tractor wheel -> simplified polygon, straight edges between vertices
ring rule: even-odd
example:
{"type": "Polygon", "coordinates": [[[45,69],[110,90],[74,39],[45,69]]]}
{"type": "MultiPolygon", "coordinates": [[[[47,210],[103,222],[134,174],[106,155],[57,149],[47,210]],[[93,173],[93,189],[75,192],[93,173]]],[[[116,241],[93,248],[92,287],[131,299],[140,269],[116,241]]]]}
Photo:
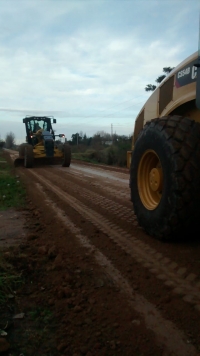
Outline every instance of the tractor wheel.
{"type": "Polygon", "coordinates": [[[33,166],[34,155],[33,154],[33,147],[30,145],[26,145],[25,147],[24,162],[24,166],[27,168],[32,168],[33,166]]]}
{"type": "Polygon", "coordinates": [[[172,116],[170,117],[164,117],[147,122],[137,139],[133,152],[130,173],[131,198],[136,216],[137,216],[139,225],[150,235],[162,240],[167,240],[175,236],[178,238],[180,233],[188,229],[199,219],[200,205],[200,124],[188,118],[184,118],[180,116],[172,116]]]}
{"type": "Polygon", "coordinates": [[[71,162],[71,149],[69,145],[64,144],[63,147],[63,161],[62,166],[65,167],[69,167],[71,162]]]}
{"type": "Polygon", "coordinates": [[[24,157],[25,153],[25,147],[29,144],[25,143],[21,143],[23,144],[20,144],[19,149],[19,157],[24,157]]]}

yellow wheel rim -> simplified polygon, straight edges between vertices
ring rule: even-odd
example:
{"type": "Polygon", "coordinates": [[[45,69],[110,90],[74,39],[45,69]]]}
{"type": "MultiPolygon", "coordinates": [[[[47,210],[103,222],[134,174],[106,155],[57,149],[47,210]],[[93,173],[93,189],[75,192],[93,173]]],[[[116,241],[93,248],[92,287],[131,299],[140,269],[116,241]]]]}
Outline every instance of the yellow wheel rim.
{"type": "Polygon", "coordinates": [[[163,180],[163,175],[161,163],[158,156],[155,151],[151,150],[147,150],[143,155],[140,161],[139,166],[137,178],[138,187],[140,198],[144,206],[149,210],[154,210],[159,204],[162,196],[163,180]]]}

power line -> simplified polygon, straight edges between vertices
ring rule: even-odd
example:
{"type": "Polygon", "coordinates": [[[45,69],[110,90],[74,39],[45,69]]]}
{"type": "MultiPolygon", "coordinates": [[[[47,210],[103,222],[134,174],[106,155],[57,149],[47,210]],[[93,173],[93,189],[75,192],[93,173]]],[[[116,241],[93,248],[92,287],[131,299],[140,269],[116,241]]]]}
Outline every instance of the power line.
{"type": "MultiPolygon", "coordinates": [[[[65,110],[42,110],[18,109],[4,108],[0,108],[0,111],[4,112],[19,113],[21,113],[20,112],[24,114],[25,112],[28,113],[44,113],[47,115],[51,115],[47,113],[49,113],[58,115],[61,113],[65,114],[65,110]]],[[[134,107],[134,105],[138,105],[144,102],[140,102],[127,107],[126,107],[111,114],[107,114],[103,116],[99,115],[98,116],[94,115],[87,116],[83,116],[75,115],[77,116],[69,115],[68,113],[68,117],[76,117],[81,119],[84,118],[90,118],[90,117],[94,119],[99,118],[103,118],[112,116],[118,113],[119,112],[126,110],[132,107],[134,107]]],[[[122,104],[141,97],[142,95],[133,98],[120,103],[102,111],[100,112],[104,112],[120,105],[122,105],[122,104]]]]}

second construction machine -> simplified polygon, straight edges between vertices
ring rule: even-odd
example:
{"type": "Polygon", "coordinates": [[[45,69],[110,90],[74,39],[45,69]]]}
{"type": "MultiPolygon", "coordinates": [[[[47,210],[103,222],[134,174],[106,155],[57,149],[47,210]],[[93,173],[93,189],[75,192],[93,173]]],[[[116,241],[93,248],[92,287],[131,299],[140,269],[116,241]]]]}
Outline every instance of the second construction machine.
{"type": "Polygon", "coordinates": [[[63,167],[69,167],[71,162],[71,151],[70,147],[66,142],[57,144],[55,140],[56,136],[61,139],[66,135],[62,134],[55,135],[52,125],[52,123],[56,124],[56,120],[52,117],[46,116],[27,116],[22,120],[25,125],[26,133],[26,143],[22,143],[19,147],[19,157],[15,161],[15,166],[23,163],[26,168],[30,168],[33,167],[34,163],[41,161],[47,163],[55,164],[56,163],[61,163],[63,167]]]}
{"type": "Polygon", "coordinates": [[[130,170],[130,180],[131,198],[134,210],[140,226],[149,234],[159,239],[166,240],[175,237],[182,237],[184,233],[188,239],[194,231],[194,226],[199,226],[198,222],[200,215],[200,53],[196,52],[178,65],[162,82],[149,98],[140,111],[135,122],[132,146],[132,151],[128,152],[128,166],[130,170]]]}

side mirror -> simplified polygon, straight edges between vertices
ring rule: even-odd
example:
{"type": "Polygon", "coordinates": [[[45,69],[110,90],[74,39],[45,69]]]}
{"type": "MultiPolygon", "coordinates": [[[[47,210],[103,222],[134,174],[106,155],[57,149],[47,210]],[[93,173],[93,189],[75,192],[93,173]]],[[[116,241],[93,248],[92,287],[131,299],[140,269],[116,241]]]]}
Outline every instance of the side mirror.
{"type": "Polygon", "coordinates": [[[56,123],[56,119],[53,119],[53,123],[56,123]]]}

